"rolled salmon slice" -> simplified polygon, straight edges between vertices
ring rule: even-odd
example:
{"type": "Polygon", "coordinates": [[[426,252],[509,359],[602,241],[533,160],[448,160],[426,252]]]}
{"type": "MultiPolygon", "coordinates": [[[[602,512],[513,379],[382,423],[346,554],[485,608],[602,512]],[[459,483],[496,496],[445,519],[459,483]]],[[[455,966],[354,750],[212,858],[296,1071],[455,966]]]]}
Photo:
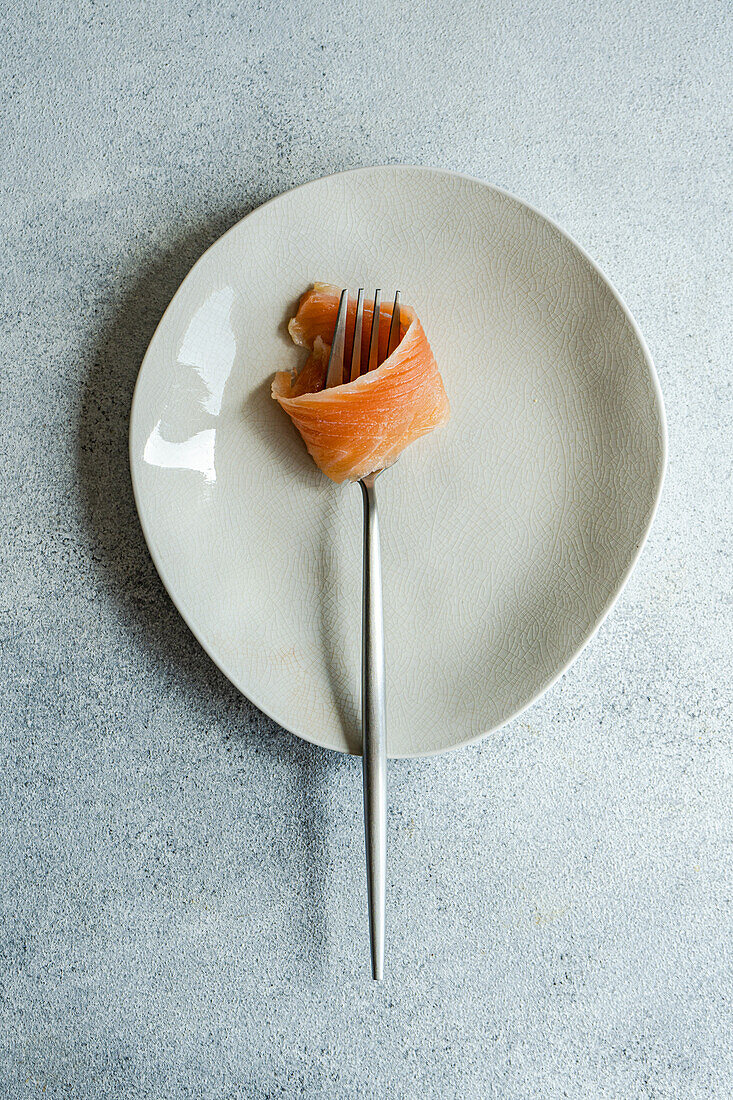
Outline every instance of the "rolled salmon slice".
{"type": "MultiPolygon", "coordinates": [[[[336,286],[317,283],[302,296],[297,313],[287,326],[294,342],[312,351],[300,373],[277,372],[272,385],[272,396],[290,416],[318,467],[335,482],[353,481],[392,464],[409,444],[446,422],[450,414],[448,399],[431,348],[413,308],[400,306],[400,341],[393,353],[374,370],[342,385],[323,389],[341,292],[336,286]]],[[[379,316],[379,338],[380,360],[386,355],[392,305],[390,301],[381,305],[379,316]]],[[[366,364],[374,301],[365,299],[362,338],[362,363],[366,364]]],[[[350,364],[356,309],[355,296],[350,296],[347,323],[345,364],[350,364]]]]}

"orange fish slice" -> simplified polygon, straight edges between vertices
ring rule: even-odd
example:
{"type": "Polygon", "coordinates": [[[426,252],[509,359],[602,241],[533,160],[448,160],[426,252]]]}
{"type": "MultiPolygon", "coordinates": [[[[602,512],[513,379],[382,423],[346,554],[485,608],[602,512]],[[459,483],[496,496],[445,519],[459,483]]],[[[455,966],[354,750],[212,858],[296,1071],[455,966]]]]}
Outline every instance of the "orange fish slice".
{"type": "Polygon", "coordinates": [[[361,299],[362,316],[357,319],[357,301],[350,295],[347,311],[344,360],[349,365],[355,358],[364,365],[358,377],[346,370],[349,381],[324,389],[341,294],[340,288],[318,282],[302,296],[298,310],[288,327],[294,342],[311,350],[311,355],[296,378],[291,372],[277,372],[272,385],[272,395],[290,416],[318,467],[335,482],[354,481],[392,464],[409,444],[449,420],[449,403],[437,365],[419,319],[409,306],[399,305],[399,343],[389,354],[389,338],[392,304],[377,305],[376,347],[369,347],[375,301],[361,299]],[[352,357],[355,330],[361,341],[361,354],[352,357]],[[368,369],[376,361],[379,365],[368,369]]]}

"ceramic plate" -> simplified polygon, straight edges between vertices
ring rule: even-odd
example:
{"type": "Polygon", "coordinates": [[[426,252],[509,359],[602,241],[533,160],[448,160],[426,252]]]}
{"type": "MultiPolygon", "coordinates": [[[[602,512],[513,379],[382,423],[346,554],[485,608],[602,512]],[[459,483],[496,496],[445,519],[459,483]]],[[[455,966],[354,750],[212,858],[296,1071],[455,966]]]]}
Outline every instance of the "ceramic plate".
{"type": "Polygon", "coordinates": [[[131,465],[138,510],[153,559],[174,602],[203,647],[236,686],[280,725],[311,742],[342,751],[359,752],[361,501],[358,486],[332,484],[316,469],[291,423],[269,395],[272,374],[302,362],[284,327],[301,293],[315,280],[401,292],[422,319],[453,406],[450,425],[418,442],[380,480],[388,682],[388,743],[390,756],[419,756],[470,743],[505,722],[534,700],[564,670],[599,626],[638,556],[657,505],[665,459],[664,413],[656,375],[642,337],[622,301],[587,255],[552,222],[521,201],[480,181],[428,168],[389,166],[358,170],[311,182],[264,205],[227,232],[197,263],[170,304],[147,351],[136,386],[131,422],[131,465]]]}

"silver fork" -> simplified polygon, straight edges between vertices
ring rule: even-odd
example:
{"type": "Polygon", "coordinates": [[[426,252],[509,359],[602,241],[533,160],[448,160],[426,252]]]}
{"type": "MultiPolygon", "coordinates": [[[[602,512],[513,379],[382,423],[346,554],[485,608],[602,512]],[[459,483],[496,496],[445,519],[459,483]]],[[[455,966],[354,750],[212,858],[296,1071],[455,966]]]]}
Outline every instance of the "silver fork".
{"type": "MultiPolygon", "coordinates": [[[[375,482],[382,469],[378,469],[360,479],[363,505],[363,588],[362,611],[362,745],[365,839],[372,976],[377,982],[383,979],[385,935],[386,863],[386,730],[384,634],[380,540],[375,482]]],[[[325,383],[327,388],[357,379],[361,373],[364,290],[358,290],[353,346],[348,377],[344,375],[345,336],[348,305],[348,290],[342,290],[325,383]]],[[[379,366],[378,345],[381,292],[376,289],[368,353],[367,372],[379,366]]],[[[399,342],[399,290],[394,299],[386,354],[391,354],[399,342]]]]}

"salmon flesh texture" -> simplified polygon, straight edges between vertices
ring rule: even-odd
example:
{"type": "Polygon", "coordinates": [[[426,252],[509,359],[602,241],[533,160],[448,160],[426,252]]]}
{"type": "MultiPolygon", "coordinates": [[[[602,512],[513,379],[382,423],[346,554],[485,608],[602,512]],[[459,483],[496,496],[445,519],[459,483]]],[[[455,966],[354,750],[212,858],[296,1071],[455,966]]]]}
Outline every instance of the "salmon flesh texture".
{"type": "MultiPolygon", "coordinates": [[[[400,306],[400,343],[388,358],[387,348],[393,303],[382,303],[379,315],[379,368],[330,389],[324,389],[330,347],[335,327],[341,291],[333,285],[317,283],[302,296],[297,312],[287,327],[294,342],[312,352],[298,374],[286,371],[276,373],[272,386],[272,396],[293,420],[317,466],[334,482],[353,481],[392,464],[408,445],[447,421],[450,414],[448,398],[431,349],[419,319],[409,306],[400,306]]],[[[356,298],[350,295],[346,328],[345,377],[350,368],[356,309],[356,298]]],[[[366,370],[374,303],[365,299],[362,332],[362,366],[366,370]]]]}

